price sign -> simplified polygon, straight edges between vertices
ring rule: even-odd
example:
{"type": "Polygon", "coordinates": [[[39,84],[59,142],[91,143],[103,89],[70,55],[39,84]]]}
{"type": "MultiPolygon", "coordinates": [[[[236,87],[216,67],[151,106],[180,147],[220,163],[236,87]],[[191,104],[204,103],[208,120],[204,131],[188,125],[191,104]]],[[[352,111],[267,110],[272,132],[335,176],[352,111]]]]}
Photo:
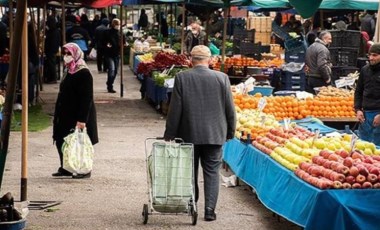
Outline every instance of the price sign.
{"type": "Polygon", "coordinates": [[[258,103],[258,110],[261,111],[264,109],[267,103],[266,99],[262,97],[262,99],[261,97],[258,103]]]}
{"type": "Polygon", "coordinates": [[[337,88],[341,88],[347,86],[351,86],[355,84],[355,79],[349,79],[344,78],[342,79],[337,80],[336,79],[335,84],[337,88]]]}
{"type": "Polygon", "coordinates": [[[313,137],[312,146],[313,147],[315,142],[318,137],[319,139],[320,134],[320,130],[318,129],[316,129],[314,139],[313,137]]]}
{"type": "Polygon", "coordinates": [[[264,126],[265,124],[266,116],[261,116],[261,126],[264,126]]]}
{"type": "Polygon", "coordinates": [[[357,136],[353,134],[351,139],[350,146],[350,152],[352,152],[355,146],[357,140],[359,139],[358,136],[357,136]]]}
{"type": "Polygon", "coordinates": [[[290,119],[288,118],[284,118],[284,129],[287,130],[289,129],[290,119]]]}

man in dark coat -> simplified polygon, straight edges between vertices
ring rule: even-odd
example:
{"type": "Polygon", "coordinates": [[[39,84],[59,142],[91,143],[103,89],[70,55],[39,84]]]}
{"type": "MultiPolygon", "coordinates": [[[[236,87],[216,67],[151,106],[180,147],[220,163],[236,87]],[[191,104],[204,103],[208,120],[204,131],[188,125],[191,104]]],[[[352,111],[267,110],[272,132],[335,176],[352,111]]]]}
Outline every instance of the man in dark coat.
{"type": "Polygon", "coordinates": [[[56,83],[57,79],[57,72],[56,67],[57,63],[56,56],[58,51],[61,44],[61,34],[59,29],[57,28],[57,24],[54,17],[49,17],[46,22],[46,28],[45,49],[44,47],[46,58],[45,57],[44,72],[44,81],[47,83],[56,83]]]}
{"type": "Polygon", "coordinates": [[[148,26],[148,17],[145,12],[145,9],[141,9],[140,17],[138,23],[138,29],[146,30],[146,29],[148,26]]]}
{"type": "Polygon", "coordinates": [[[95,47],[97,52],[97,67],[99,72],[106,72],[107,70],[107,64],[105,59],[106,43],[106,32],[108,28],[109,20],[105,18],[101,20],[101,25],[98,26],[95,31],[94,38],[95,47]]]}
{"type": "MultiPolygon", "coordinates": [[[[83,59],[83,53],[79,47],[74,43],[69,43],[63,46],[64,52],[64,61],[67,72],[61,81],[60,88],[56,103],[53,124],[53,138],[56,144],[60,159],[60,167],[57,172],[51,175],[55,177],[60,176],[71,176],[71,173],[63,169],[63,157],[62,146],[64,142],[64,138],[76,128],[86,128],[89,136],[93,145],[98,143],[98,137],[96,115],[93,92],[93,79],[91,73],[83,59]]],[[[80,175],[73,175],[74,178],[81,178],[88,177],[92,174],[88,174],[80,175]]]]}
{"type": "Polygon", "coordinates": [[[200,45],[194,47],[191,52],[193,69],[187,71],[181,72],[176,75],[164,136],[165,140],[171,140],[177,137],[181,138],[186,142],[194,144],[195,198],[197,203],[199,197],[198,176],[199,160],[203,169],[204,181],[205,203],[205,221],[211,221],[216,220],[216,215],[214,211],[217,203],[219,188],[219,171],[221,163],[222,153],[222,146],[225,141],[234,137],[236,122],[236,117],[229,79],[227,75],[221,72],[208,69],[211,55],[210,49],[206,46],[200,45]]]}

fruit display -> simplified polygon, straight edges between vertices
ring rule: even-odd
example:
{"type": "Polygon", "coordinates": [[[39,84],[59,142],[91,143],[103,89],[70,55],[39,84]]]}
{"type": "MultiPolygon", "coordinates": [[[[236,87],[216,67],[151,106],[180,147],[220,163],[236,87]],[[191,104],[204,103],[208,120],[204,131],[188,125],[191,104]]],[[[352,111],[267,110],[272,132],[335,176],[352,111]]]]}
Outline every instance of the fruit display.
{"type": "Polygon", "coordinates": [[[151,53],[146,53],[142,55],[139,55],[138,58],[139,58],[141,62],[150,62],[154,61],[153,54],[151,53]]]}
{"type": "Polygon", "coordinates": [[[363,155],[361,151],[357,150],[350,152],[343,150],[330,151],[328,150],[321,150],[319,155],[312,158],[312,162],[301,162],[295,172],[298,177],[312,185],[321,189],[363,189],[380,188],[380,156],[373,156],[363,155]]]}
{"type": "Polygon", "coordinates": [[[332,86],[324,86],[319,88],[318,89],[318,96],[331,97],[353,97],[354,93],[354,90],[349,90],[341,88],[337,88],[332,86]]]}
{"type": "MultiPolygon", "coordinates": [[[[228,69],[231,67],[257,67],[266,68],[273,67],[277,68],[284,64],[284,62],[282,59],[278,58],[277,57],[270,60],[268,60],[264,59],[259,61],[249,57],[230,57],[232,58],[226,57],[225,62],[224,70],[227,74],[228,69]]],[[[222,69],[221,68],[221,60],[218,61],[213,64],[213,69],[218,70],[222,69]]]]}
{"type": "Polygon", "coordinates": [[[138,74],[142,74],[146,76],[150,76],[150,73],[154,70],[162,71],[167,68],[169,68],[174,65],[177,66],[189,66],[190,62],[186,56],[182,54],[180,55],[170,53],[161,51],[163,52],[158,52],[154,58],[154,62],[140,62],[138,66],[137,67],[137,72],[138,74]]]}
{"type": "Polygon", "coordinates": [[[257,110],[241,110],[240,108],[236,108],[236,115],[237,119],[235,136],[238,138],[246,139],[249,134],[251,139],[255,139],[258,136],[263,136],[272,128],[280,126],[280,125],[273,115],[264,113],[257,110]]]}
{"type": "MultiPolygon", "coordinates": [[[[320,117],[338,118],[343,117],[348,117],[352,118],[355,117],[355,113],[353,109],[353,96],[349,97],[322,97],[308,98],[300,100],[293,96],[270,96],[265,98],[267,102],[263,112],[274,115],[278,121],[285,118],[296,119],[302,119],[309,116],[320,117]]],[[[250,95],[238,94],[234,94],[234,101],[235,105],[242,109],[256,109],[259,101],[262,96],[261,94],[250,95]]]]}

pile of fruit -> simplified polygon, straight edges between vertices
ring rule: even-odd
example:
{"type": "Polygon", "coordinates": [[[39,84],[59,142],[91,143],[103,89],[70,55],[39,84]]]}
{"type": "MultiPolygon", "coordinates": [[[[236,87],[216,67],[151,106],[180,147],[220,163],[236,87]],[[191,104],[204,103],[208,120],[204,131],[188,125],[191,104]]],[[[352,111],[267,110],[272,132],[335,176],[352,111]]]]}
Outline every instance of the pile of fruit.
{"type": "Polygon", "coordinates": [[[173,65],[178,66],[189,66],[190,62],[186,56],[182,54],[179,55],[166,52],[160,52],[156,54],[156,55],[153,62],[140,62],[137,68],[137,74],[142,74],[146,76],[150,76],[150,73],[154,70],[162,71],[167,68],[169,68],[173,65]]]}
{"type": "Polygon", "coordinates": [[[280,125],[273,115],[264,113],[257,110],[241,110],[240,108],[236,108],[236,113],[237,120],[235,136],[238,138],[247,139],[249,134],[251,139],[255,139],[256,137],[265,135],[270,129],[275,127],[279,127],[280,125]]]}
{"type": "MultiPolygon", "coordinates": [[[[230,67],[257,67],[266,68],[273,67],[277,68],[284,64],[283,60],[279,58],[274,58],[270,60],[262,60],[258,61],[253,58],[245,57],[234,57],[228,58],[228,56],[225,60],[225,65],[224,69],[226,73],[230,67]]],[[[219,60],[220,61],[214,63],[213,65],[213,69],[218,70],[222,69],[221,68],[221,61],[219,60]]]]}
{"type": "MultiPolygon", "coordinates": [[[[353,109],[353,96],[349,97],[322,97],[309,98],[302,100],[300,100],[293,96],[270,96],[265,98],[267,102],[263,112],[274,115],[277,120],[281,120],[285,118],[296,119],[302,119],[308,116],[336,118],[341,117],[355,117],[355,113],[353,109]]],[[[234,94],[234,102],[236,106],[242,109],[256,109],[261,96],[262,95],[258,93],[254,95],[234,94]]]]}
{"type": "Polygon", "coordinates": [[[318,96],[335,97],[353,97],[354,95],[354,90],[350,90],[339,88],[334,87],[330,86],[323,86],[318,89],[318,96]]]}
{"type": "Polygon", "coordinates": [[[139,58],[141,62],[150,62],[154,61],[153,54],[151,53],[146,53],[142,55],[139,55],[138,58],[139,58]]]}
{"type": "Polygon", "coordinates": [[[380,188],[380,156],[372,156],[364,155],[359,151],[354,151],[350,153],[345,150],[337,150],[334,152],[326,150],[321,150],[319,155],[312,158],[312,162],[301,162],[298,169],[294,170],[296,175],[303,180],[321,189],[328,189],[332,188],[339,189],[361,189],[380,188]]]}

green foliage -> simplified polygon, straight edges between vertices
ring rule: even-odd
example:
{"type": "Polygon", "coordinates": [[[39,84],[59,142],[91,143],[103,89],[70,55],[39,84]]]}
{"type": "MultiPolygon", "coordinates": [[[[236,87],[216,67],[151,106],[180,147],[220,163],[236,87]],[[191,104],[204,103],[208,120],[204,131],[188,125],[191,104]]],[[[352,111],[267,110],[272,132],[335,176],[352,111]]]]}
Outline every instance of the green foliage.
{"type": "MultiPolygon", "coordinates": [[[[43,112],[42,107],[41,105],[35,105],[28,108],[28,131],[33,132],[35,132],[43,130],[50,126],[52,122],[51,121],[51,117],[45,113],[43,112]]],[[[21,131],[21,120],[22,112],[20,111],[15,111],[12,117],[11,126],[11,131],[21,131]]]]}

